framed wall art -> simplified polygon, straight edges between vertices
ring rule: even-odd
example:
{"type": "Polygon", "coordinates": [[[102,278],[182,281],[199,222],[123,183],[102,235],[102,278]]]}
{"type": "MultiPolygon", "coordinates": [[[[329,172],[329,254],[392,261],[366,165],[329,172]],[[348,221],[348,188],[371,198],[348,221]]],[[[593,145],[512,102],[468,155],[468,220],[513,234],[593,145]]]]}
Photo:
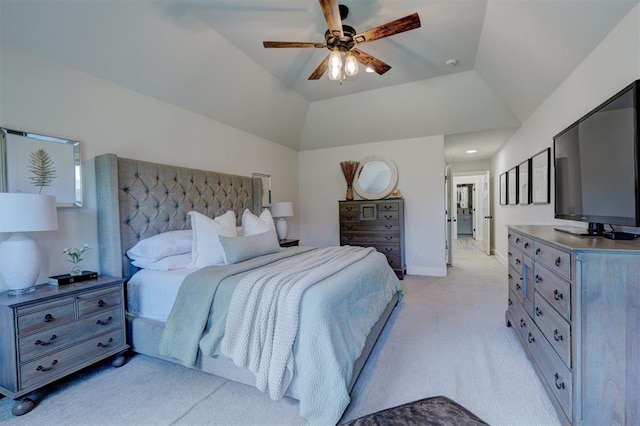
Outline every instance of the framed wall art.
{"type": "Polygon", "coordinates": [[[507,179],[508,191],[507,200],[509,205],[513,205],[518,204],[518,167],[516,166],[509,170],[507,179]]]}
{"type": "Polygon", "coordinates": [[[500,200],[500,205],[506,205],[508,204],[507,181],[508,179],[507,174],[506,172],[502,174],[501,173],[499,182],[500,184],[499,192],[500,200]]]}
{"type": "Polygon", "coordinates": [[[531,200],[531,176],[529,172],[530,168],[531,159],[528,159],[518,165],[518,200],[519,204],[524,205],[530,204],[531,200]]]}
{"type": "Polygon", "coordinates": [[[531,157],[531,183],[532,181],[531,202],[534,204],[546,204],[550,203],[550,147],[531,157]]]}
{"type": "Polygon", "coordinates": [[[42,194],[55,196],[57,207],[82,207],[83,201],[82,176],[80,152],[80,142],[51,136],[4,128],[0,128],[0,190],[8,192],[16,192],[42,194]]]}

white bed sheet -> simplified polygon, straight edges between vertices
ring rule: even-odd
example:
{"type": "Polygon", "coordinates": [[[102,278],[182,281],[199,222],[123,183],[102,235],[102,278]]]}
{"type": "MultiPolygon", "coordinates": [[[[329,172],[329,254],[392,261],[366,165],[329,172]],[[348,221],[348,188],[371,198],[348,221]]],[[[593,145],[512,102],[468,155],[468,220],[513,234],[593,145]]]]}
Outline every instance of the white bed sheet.
{"type": "Polygon", "coordinates": [[[143,269],[135,273],[127,283],[127,312],[132,315],[151,319],[163,322],[166,322],[178,293],[180,287],[185,277],[200,268],[187,268],[168,271],[156,271],[143,269]]]}

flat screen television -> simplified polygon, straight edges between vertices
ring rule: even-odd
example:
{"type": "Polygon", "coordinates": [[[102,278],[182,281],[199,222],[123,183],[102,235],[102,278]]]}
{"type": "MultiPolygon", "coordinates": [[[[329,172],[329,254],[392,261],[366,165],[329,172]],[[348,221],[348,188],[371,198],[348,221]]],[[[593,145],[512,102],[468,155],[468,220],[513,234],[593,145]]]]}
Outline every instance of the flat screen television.
{"type": "Polygon", "coordinates": [[[603,233],[605,225],[616,225],[634,227],[640,227],[640,194],[638,172],[640,151],[638,135],[640,96],[640,80],[637,80],[568,127],[553,138],[555,189],[555,218],[588,222],[587,235],[598,235],[603,233]]]}

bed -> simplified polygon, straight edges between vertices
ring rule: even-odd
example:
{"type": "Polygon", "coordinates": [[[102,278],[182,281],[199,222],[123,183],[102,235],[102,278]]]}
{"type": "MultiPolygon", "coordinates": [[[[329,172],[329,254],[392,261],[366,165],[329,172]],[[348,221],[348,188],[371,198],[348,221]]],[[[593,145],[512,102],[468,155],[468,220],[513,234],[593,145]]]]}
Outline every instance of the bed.
{"type": "MultiPolygon", "coordinates": [[[[232,214],[238,231],[243,229],[242,217],[262,217],[260,179],[119,158],[113,154],[104,154],[95,158],[100,266],[100,274],[124,277],[127,283],[127,327],[129,344],[135,352],[177,363],[231,380],[264,389],[267,375],[267,390],[274,399],[283,394],[300,400],[300,415],[311,424],[336,424],[349,403],[349,394],[377,339],[401,294],[400,283],[382,255],[374,251],[357,248],[322,248],[292,247],[246,258],[240,256],[234,264],[199,268],[188,267],[169,271],[138,270],[126,254],[140,242],[190,229],[193,218],[204,216],[217,219],[232,214]],[[356,259],[323,274],[311,273],[317,282],[301,291],[297,307],[290,310],[297,323],[289,357],[283,360],[284,380],[271,382],[272,373],[263,369],[256,373],[255,361],[239,363],[227,340],[243,327],[224,329],[222,312],[236,313],[240,288],[251,290],[257,281],[270,282],[259,275],[289,269],[287,262],[297,262],[305,265],[320,261],[322,255],[329,259],[341,259],[338,249],[350,249],[356,259]],[[199,310],[206,310],[205,326],[192,325],[192,313],[199,310]],[[189,295],[188,287],[210,292],[213,301],[200,302],[201,295],[189,295]],[[184,339],[194,339],[197,334],[194,348],[184,343],[184,339]],[[223,331],[212,332],[215,322],[222,324],[223,331]],[[216,288],[210,288],[215,277],[216,288]]],[[[225,248],[242,243],[248,247],[263,246],[248,238],[266,238],[259,236],[220,239],[225,248]]],[[[251,310],[251,316],[264,309],[251,310]]],[[[276,333],[275,341],[281,340],[276,333]]]]}

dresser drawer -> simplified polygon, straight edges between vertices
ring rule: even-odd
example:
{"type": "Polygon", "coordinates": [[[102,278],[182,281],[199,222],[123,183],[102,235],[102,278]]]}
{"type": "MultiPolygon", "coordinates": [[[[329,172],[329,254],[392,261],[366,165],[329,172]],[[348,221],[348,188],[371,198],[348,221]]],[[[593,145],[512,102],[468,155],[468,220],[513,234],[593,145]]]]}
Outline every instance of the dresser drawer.
{"type": "Polygon", "coordinates": [[[509,298],[510,302],[508,308],[509,314],[511,318],[512,322],[512,328],[520,335],[523,340],[527,338],[529,326],[532,321],[530,317],[526,312],[524,308],[518,301],[518,299],[512,291],[509,291],[509,298]]]}
{"type": "Polygon", "coordinates": [[[516,248],[513,246],[509,246],[508,251],[508,264],[517,270],[522,270],[522,255],[520,251],[516,248]]]}
{"type": "Polygon", "coordinates": [[[560,316],[551,306],[547,301],[536,292],[535,299],[535,321],[551,345],[565,364],[571,368],[571,331],[569,323],[560,316]]]}
{"type": "Polygon", "coordinates": [[[109,329],[115,327],[121,328],[123,324],[123,317],[121,308],[117,307],[97,315],[91,316],[72,323],[63,325],[21,338],[19,340],[19,361],[22,363],[41,356],[56,350],[70,343],[81,341],[91,336],[109,329]]]}
{"type": "Polygon", "coordinates": [[[339,203],[339,212],[340,214],[347,213],[354,213],[358,214],[359,212],[359,204],[357,203],[350,203],[346,202],[348,203],[339,203]]]}
{"type": "Polygon", "coordinates": [[[402,269],[405,267],[404,266],[401,261],[401,256],[397,255],[386,255],[388,262],[389,266],[393,269],[402,269]]]}
{"type": "Polygon", "coordinates": [[[349,244],[356,245],[361,242],[364,243],[400,243],[400,236],[399,232],[370,232],[366,233],[350,232],[344,232],[341,237],[341,244],[345,245],[349,244]]]}
{"type": "Polygon", "coordinates": [[[400,203],[397,201],[384,201],[378,203],[378,210],[379,212],[392,211],[398,211],[400,210],[399,205],[400,207],[400,203]]]}
{"type": "Polygon", "coordinates": [[[120,329],[94,338],[85,342],[54,353],[23,365],[19,368],[20,376],[20,388],[23,389],[64,376],[68,371],[86,364],[87,365],[105,355],[109,354],[115,349],[124,346],[124,336],[122,330],[120,329]]]}
{"type": "Polygon", "coordinates": [[[79,317],[81,317],[96,312],[104,311],[117,306],[120,306],[121,300],[120,292],[118,288],[113,288],[113,289],[82,295],[78,297],[78,305],[79,317]]]}
{"type": "Polygon", "coordinates": [[[17,330],[19,335],[22,335],[68,323],[74,320],[75,310],[75,298],[68,298],[39,305],[35,308],[26,307],[17,310],[17,330]]]}
{"type": "Polygon", "coordinates": [[[508,286],[510,291],[513,292],[519,302],[522,303],[523,295],[523,282],[521,274],[509,264],[508,273],[508,286]]]}
{"type": "Polygon", "coordinates": [[[345,222],[341,223],[340,227],[342,232],[357,231],[381,231],[398,233],[402,231],[401,224],[397,221],[366,221],[364,222],[345,222]]]}
{"type": "Polygon", "coordinates": [[[535,265],[535,285],[536,289],[544,299],[552,305],[567,321],[571,320],[570,316],[571,302],[571,287],[569,283],[539,264],[535,265]]]}
{"type": "Polygon", "coordinates": [[[571,257],[569,253],[563,251],[536,241],[534,244],[534,255],[536,262],[540,262],[550,270],[558,274],[567,279],[571,279],[571,257]]]}
{"type": "Polygon", "coordinates": [[[525,341],[543,378],[547,383],[552,392],[568,419],[572,419],[572,406],[571,402],[572,388],[572,371],[562,362],[536,325],[531,323],[525,341]]]}
{"type": "Polygon", "coordinates": [[[378,210],[378,212],[377,216],[378,220],[387,221],[397,221],[399,218],[399,213],[396,209],[396,211],[384,211],[378,210]]]}

